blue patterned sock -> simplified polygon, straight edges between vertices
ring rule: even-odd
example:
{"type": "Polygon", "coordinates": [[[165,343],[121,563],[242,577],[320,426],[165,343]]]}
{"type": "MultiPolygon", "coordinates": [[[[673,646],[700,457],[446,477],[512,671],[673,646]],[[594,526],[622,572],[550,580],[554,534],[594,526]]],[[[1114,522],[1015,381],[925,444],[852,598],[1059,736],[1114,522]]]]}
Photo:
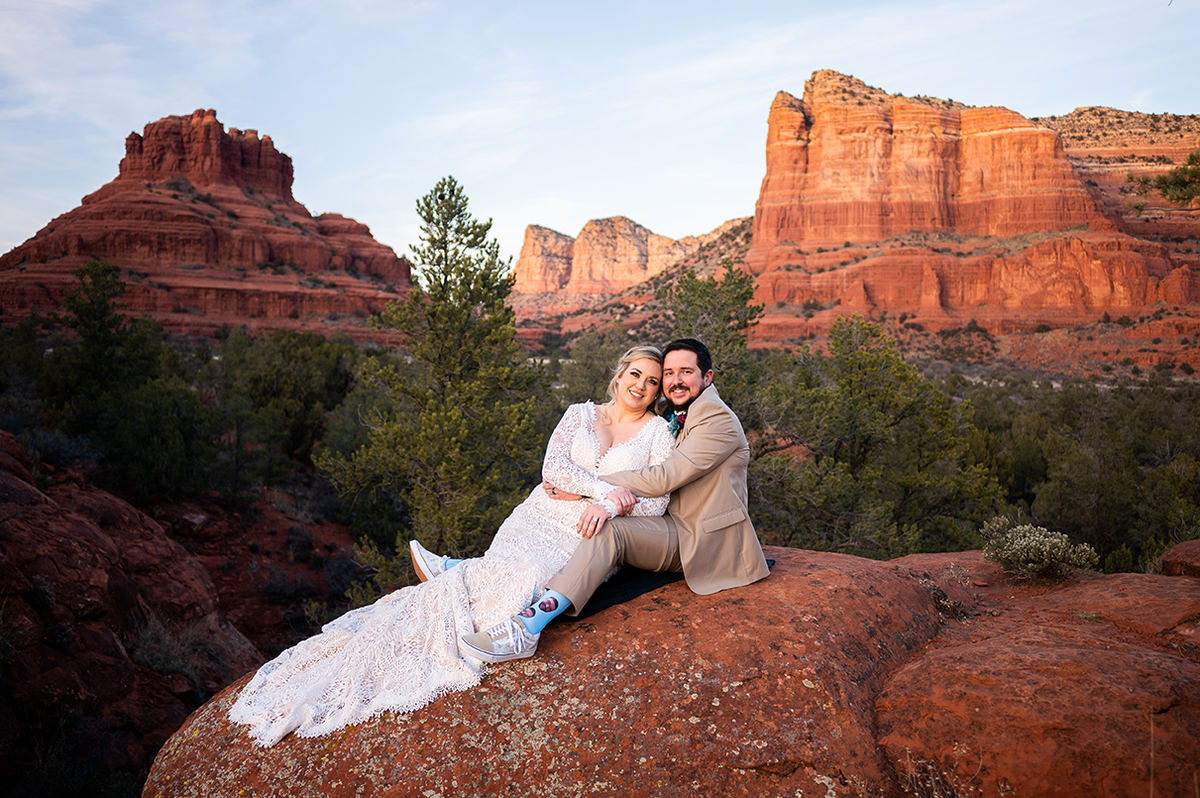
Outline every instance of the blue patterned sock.
{"type": "Polygon", "coordinates": [[[463,559],[458,559],[448,558],[445,562],[445,570],[448,570],[463,562],[463,559]]]}
{"type": "Polygon", "coordinates": [[[539,634],[548,623],[568,608],[571,604],[570,600],[562,594],[553,590],[547,590],[537,603],[521,611],[518,616],[531,634],[539,634]]]}

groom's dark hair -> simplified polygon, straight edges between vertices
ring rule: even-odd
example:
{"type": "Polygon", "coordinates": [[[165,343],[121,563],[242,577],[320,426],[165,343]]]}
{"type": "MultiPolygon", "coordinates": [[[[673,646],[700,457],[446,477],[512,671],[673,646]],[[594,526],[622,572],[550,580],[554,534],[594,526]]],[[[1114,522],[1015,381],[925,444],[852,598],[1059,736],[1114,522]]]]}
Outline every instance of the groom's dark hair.
{"type": "Polygon", "coordinates": [[[663,357],[673,351],[681,350],[693,352],[697,358],[697,364],[701,374],[705,374],[712,369],[712,359],[708,348],[698,340],[693,338],[683,338],[670,342],[663,350],[663,357]]]}

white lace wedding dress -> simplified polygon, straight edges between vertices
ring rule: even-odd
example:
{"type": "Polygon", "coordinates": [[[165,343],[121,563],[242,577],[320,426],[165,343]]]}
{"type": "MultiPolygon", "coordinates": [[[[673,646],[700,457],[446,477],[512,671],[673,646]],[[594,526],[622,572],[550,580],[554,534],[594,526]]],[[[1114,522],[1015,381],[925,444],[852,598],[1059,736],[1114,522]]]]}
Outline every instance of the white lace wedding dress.
{"type": "MultiPolygon", "coordinates": [[[[250,726],[250,735],[267,747],[293,732],[302,737],[317,737],[388,711],[406,712],[418,709],[441,695],[479,685],[485,665],[458,653],[458,636],[489,628],[532,604],[544,591],[545,584],[568,561],[580,540],[575,525],[589,502],[552,500],[539,485],[500,527],[484,557],[467,560],[427,582],[393,592],[369,606],[353,610],[324,626],[320,634],[301,642],[261,667],[242,691],[230,711],[230,720],[250,726]]],[[[631,440],[601,452],[595,433],[596,406],[588,402],[569,406],[550,439],[543,465],[543,477],[561,489],[588,497],[603,493],[597,476],[659,463],[668,457],[674,442],[664,419],[654,416],[631,440]]],[[[640,500],[634,515],[662,515],[670,497],[640,500]]]]}

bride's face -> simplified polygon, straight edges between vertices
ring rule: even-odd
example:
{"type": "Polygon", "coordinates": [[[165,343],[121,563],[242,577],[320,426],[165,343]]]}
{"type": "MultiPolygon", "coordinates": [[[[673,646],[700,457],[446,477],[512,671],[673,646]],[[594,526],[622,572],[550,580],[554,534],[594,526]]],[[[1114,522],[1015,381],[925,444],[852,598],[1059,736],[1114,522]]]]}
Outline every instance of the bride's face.
{"type": "Polygon", "coordinates": [[[617,379],[616,400],[631,409],[643,411],[652,405],[658,396],[662,377],[662,366],[651,358],[644,358],[633,361],[617,379]]]}

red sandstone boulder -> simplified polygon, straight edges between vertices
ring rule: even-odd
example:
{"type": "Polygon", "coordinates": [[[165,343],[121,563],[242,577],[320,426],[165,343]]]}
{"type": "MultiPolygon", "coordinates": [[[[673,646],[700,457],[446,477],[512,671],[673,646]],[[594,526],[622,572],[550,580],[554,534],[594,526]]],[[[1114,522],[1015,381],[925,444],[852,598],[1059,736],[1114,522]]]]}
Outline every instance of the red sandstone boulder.
{"type": "Polygon", "coordinates": [[[1186,576],[1200,578],[1200,539],[1181,542],[1163,554],[1160,561],[1162,574],[1170,576],[1186,576]]]}
{"type": "Polygon", "coordinates": [[[985,577],[965,554],[958,573],[937,568],[957,555],[914,555],[895,563],[930,566],[942,584],[987,583],[978,609],[985,614],[967,623],[952,623],[923,654],[893,676],[876,701],[879,743],[905,783],[955,789],[938,794],[1070,796],[1188,795],[1200,773],[1200,661],[1193,641],[1200,604],[1200,580],[1139,574],[1088,575],[1051,587],[1014,587],[994,573],[985,577]]]}
{"type": "Polygon", "coordinates": [[[678,582],[577,623],[558,622],[547,630],[535,659],[496,667],[478,690],[447,696],[415,713],[379,717],[322,739],[287,738],[271,749],[261,749],[225,717],[242,680],[201,708],[162,749],[145,787],[144,796],[321,795],[522,795],[627,794],[898,796],[902,794],[997,794],[1011,786],[1018,795],[1149,795],[1149,751],[1154,750],[1156,794],[1188,794],[1200,755],[1200,663],[1186,636],[1200,607],[1200,582],[1187,578],[1088,575],[1055,587],[1013,585],[977,552],[913,556],[885,564],[841,555],[771,548],[766,553],[777,561],[770,577],[751,586],[701,598],[678,582]]]}
{"type": "Polygon", "coordinates": [[[323,739],[287,738],[271,749],[258,748],[225,714],[242,682],[231,687],[190,719],[161,752],[145,788],[145,796],[233,796],[241,789],[260,795],[378,795],[451,794],[549,796],[579,794],[594,789],[603,794],[673,795],[685,790],[710,795],[777,795],[835,787],[839,792],[852,782],[887,783],[888,765],[872,742],[872,698],[887,678],[938,633],[937,611],[926,588],[904,569],[849,557],[772,549],[778,561],[770,578],[745,588],[701,598],[680,582],[577,623],[558,623],[544,634],[537,658],[496,668],[479,690],[449,695],[417,712],[399,716],[389,714],[323,739]]]}
{"type": "Polygon", "coordinates": [[[116,770],[140,771],[189,713],[189,701],[262,661],[262,655],[218,613],[216,591],[202,567],[154,521],[118,499],[86,485],[66,471],[42,491],[30,476],[29,463],[11,434],[0,431],[0,611],[3,615],[2,661],[4,690],[0,691],[0,777],[13,780],[39,765],[47,767],[45,745],[80,746],[90,759],[116,770]],[[159,672],[134,662],[129,651],[147,650],[146,628],[162,629],[212,653],[216,660],[198,655],[193,673],[159,672]]]}

